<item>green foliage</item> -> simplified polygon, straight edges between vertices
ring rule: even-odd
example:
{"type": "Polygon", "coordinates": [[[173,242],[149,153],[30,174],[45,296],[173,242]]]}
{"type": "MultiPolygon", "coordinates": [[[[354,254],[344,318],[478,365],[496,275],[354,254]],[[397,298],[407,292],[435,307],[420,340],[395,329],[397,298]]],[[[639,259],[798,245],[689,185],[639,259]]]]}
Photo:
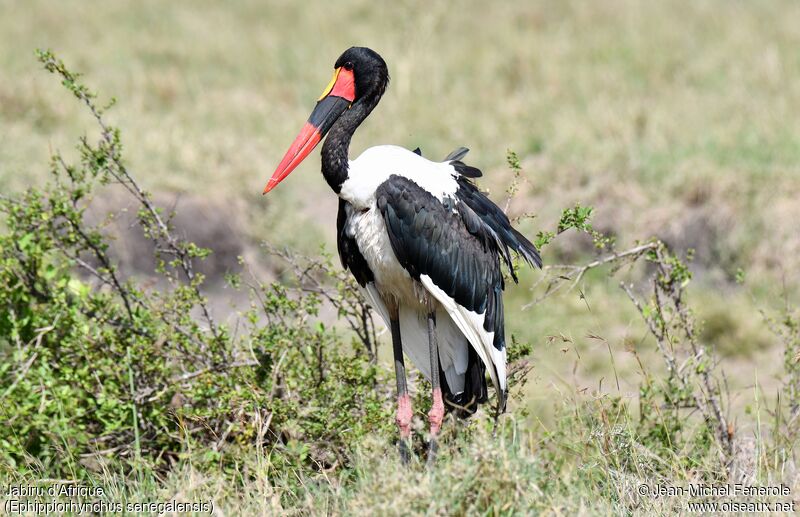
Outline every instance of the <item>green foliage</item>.
{"type": "Polygon", "coordinates": [[[649,251],[647,255],[648,260],[663,266],[659,270],[658,282],[661,288],[668,290],[685,288],[691,280],[692,274],[689,268],[688,264],[693,258],[694,253],[691,249],[686,252],[686,260],[680,259],[677,255],[667,252],[663,246],[649,251]]]}
{"type": "Polygon", "coordinates": [[[538,231],[536,237],[534,240],[534,244],[537,248],[537,249],[541,250],[553,240],[556,236],[555,232],[545,231],[538,231]]]}
{"type": "Polygon", "coordinates": [[[581,206],[579,202],[572,208],[564,209],[558,224],[557,232],[561,233],[569,229],[574,229],[580,232],[590,234],[597,249],[604,249],[612,247],[614,243],[614,237],[604,235],[593,228],[590,221],[594,211],[593,207],[587,206],[581,206]]]}
{"type": "Polygon", "coordinates": [[[775,439],[770,452],[772,457],[783,457],[793,454],[800,437],[800,430],[795,423],[800,416],[800,311],[788,303],[788,294],[785,305],[778,316],[768,316],[762,313],[765,320],[770,329],[783,345],[783,368],[782,389],[771,411],[773,432],[775,439]]]}
{"type": "MultiPolygon", "coordinates": [[[[727,405],[710,347],[695,335],[693,315],[683,296],[692,276],[688,263],[656,239],[583,266],[562,266],[555,280],[576,287],[588,269],[610,264],[614,272],[645,257],[654,275],[644,298],[622,284],[665,360],[666,374],[650,371],[637,356],[642,376],[637,402],[600,392],[569,394],[558,399],[552,425],[530,417],[525,406],[502,418],[493,435],[491,415],[481,414],[466,422],[448,421],[438,463],[430,472],[417,463],[402,471],[395,453],[391,382],[377,365],[378,352],[374,325],[350,278],[333,265],[327,252],[317,260],[270,248],[268,253],[287,262],[289,273],[279,282],[263,283],[250,275],[228,273],[227,285],[248,292],[250,303],[233,328],[215,321],[205,295],[204,278],[194,267],[212,252],[178,237],[166,212],[156,206],[126,167],[119,129],[108,125],[94,93],[49,52],[39,52],[39,59],[89,111],[97,124],[98,140],[80,139],[77,162],[68,164],[58,153],[51,158],[51,183],[13,197],[0,197],[0,210],[5,216],[0,244],[0,413],[8,424],[0,428],[0,458],[7,478],[25,482],[44,477],[80,478],[108,487],[112,498],[158,499],[166,489],[200,498],[212,498],[230,513],[407,513],[504,514],[541,511],[619,513],[675,511],[684,500],[637,498],[634,490],[642,483],[674,485],[686,482],[729,480],[734,470],[733,426],[727,426],[727,405]],[[123,189],[137,206],[139,230],[154,245],[156,270],[164,287],[154,290],[122,276],[110,254],[104,224],[89,224],[85,213],[95,197],[112,188],[123,189]],[[351,331],[347,336],[323,323],[322,305],[330,306],[351,331]]],[[[785,345],[785,383],[780,407],[775,410],[774,458],[790,458],[795,450],[799,368],[797,315],[789,311],[773,322],[785,345]]],[[[614,242],[591,227],[592,208],[578,204],[563,211],[554,231],[540,231],[536,244],[541,248],[569,229],[590,235],[598,249],[613,249],[614,242]]],[[[508,350],[511,397],[521,400],[534,344],[512,338],[508,350]]],[[[519,157],[509,150],[507,160],[514,176],[508,199],[515,195],[522,172],[519,157]]],[[[426,407],[427,390],[418,390],[418,408],[426,407]]]]}
{"type": "Polygon", "coordinates": [[[516,196],[519,190],[519,184],[522,173],[522,168],[520,160],[517,154],[513,150],[509,149],[507,150],[506,159],[507,163],[513,174],[512,182],[506,190],[507,198],[511,199],[516,196]]]}
{"type": "Polygon", "coordinates": [[[581,233],[586,233],[591,237],[596,248],[601,250],[613,248],[615,241],[614,237],[605,235],[594,229],[591,223],[594,208],[590,206],[583,206],[577,202],[574,207],[563,210],[555,231],[549,231],[543,230],[538,232],[534,242],[538,249],[541,249],[552,242],[556,236],[568,230],[573,229],[581,233]]]}
{"type": "MultiPolygon", "coordinates": [[[[214,321],[203,292],[203,276],[195,272],[193,264],[211,252],[175,236],[170,221],[138,184],[124,162],[119,130],[106,124],[93,93],[50,52],[37,53],[47,70],[58,75],[66,88],[85,104],[97,123],[100,135],[96,142],[82,138],[77,163],[68,163],[57,153],[51,158],[51,183],[0,201],[5,218],[0,243],[0,385],[3,419],[9,424],[0,428],[0,460],[9,469],[79,477],[113,459],[163,468],[178,458],[230,462],[234,456],[218,454],[225,448],[268,447],[275,469],[347,464],[351,448],[364,436],[382,433],[391,422],[382,378],[358,341],[349,342],[317,321],[322,295],[276,284],[251,284],[252,303],[236,333],[214,321]],[[155,244],[157,269],[168,287],[151,291],[122,276],[108,253],[109,245],[103,226],[87,223],[86,210],[102,188],[123,188],[139,206],[138,221],[143,234],[155,244]]],[[[323,295],[348,308],[356,296],[352,283],[343,282],[329,267],[306,269],[332,286],[323,295]]]]}
{"type": "Polygon", "coordinates": [[[591,231],[592,228],[590,222],[593,212],[593,207],[584,207],[578,203],[572,208],[564,209],[557,229],[558,233],[562,233],[568,229],[575,229],[582,232],[591,231]]]}

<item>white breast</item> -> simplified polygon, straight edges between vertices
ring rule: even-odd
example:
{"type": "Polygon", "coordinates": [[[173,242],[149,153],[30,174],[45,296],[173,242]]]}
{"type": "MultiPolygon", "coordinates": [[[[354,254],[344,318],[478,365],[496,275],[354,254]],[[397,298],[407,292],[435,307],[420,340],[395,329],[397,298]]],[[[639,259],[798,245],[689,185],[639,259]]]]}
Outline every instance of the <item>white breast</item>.
{"type": "Polygon", "coordinates": [[[372,205],[368,210],[351,213],[348,219],[347,234],[355,239],[359,248],[375,278],[375,285],[384,298],[392,297],[401,304],[418,305],[422,299],[422,287],[413,280],[406,270],[400,265],[392,248],[382,215],[375,205],[374,199],[372,205]]]}

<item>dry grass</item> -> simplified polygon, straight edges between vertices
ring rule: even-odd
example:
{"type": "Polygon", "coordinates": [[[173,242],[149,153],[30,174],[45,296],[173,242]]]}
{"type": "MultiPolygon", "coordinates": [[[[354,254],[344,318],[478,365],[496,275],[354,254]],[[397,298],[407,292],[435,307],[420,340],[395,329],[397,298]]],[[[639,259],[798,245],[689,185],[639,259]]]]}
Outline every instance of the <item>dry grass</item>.
{"type": "MultiPolygon", "coordinates": [[[[40,180],[45,170],[45,148],[64,148],[90,124],[37,67],[31,50],[49,46],[89,76],[98,89],[122,99],[112,115],[126,131],[132,169],[152,189],[209,199],[211,208],[234,198],[241,202],[216,213],[243,220],[250,242],[265,238],[311,251],[321,241],[332,243],[331,215],[336,202],[319,176],[317,158],[312,156],[275,196],[260,197],[262,184],[309,112],[337,54],[351,44],[366,44],[382,52],[390,65],[393,81],[386,98],[355,139],[354,155],[369,145],[390,142],[423,149],[429,156],[442,156],[459,144],[473,148],[469,160],[487,172],[486,186],[496,191],[510,179],[503,158],[508,147],[521,154],[527,177],[511,213],[535,212],[539,219],[521,224],[528,234],[554,223],[561,209],[577,201],[597,206],[599,228],[615,233],[623,243],[657,234],[674,245],[697,248],[698,266],[716,287],[729,282],[740,266],[757,285],[774,285],[783,275],[794,286],[800,266],[800,235],[796,232],[800,122],[786,115],[800,109],[800,65],[793,55],[800,38],[795,3],[659,2],[618,1],[583,3],[503,3],[492,7],[491,16],[482,16],[483,4],[397,2],[380,8],[365,2],[300,5],[245,0],[233,6],[212,2],[118,2],[88,7],[76,1],[3,3],[0,21],[0,116],[5,134],[0,144],[0,188],[15,189],[40,180]]],[[[587,249],[563,243],[545,256],[550,264],[560,255],[573,261],[587,249]]],[[[536,326],[520,336],[537,340],[556,329],[536,326]]],[[[771,287],[758,298],[766,302],[779,294],[771,287]]],[[[627,324],[624,312],[603,318],[627,324]]],[[[513,302],[528,296],[519,290],[513,302]]]]}
{"type": "MultiPolygon", "coordinates": [[[[626,0],[595,2],[506,2],[487,7],[484,2],[397,2],[381,6],[365,1],[299,3],[245,0],[234,4],[204,1],[82,3],[36,0],[20,3],[0,0],[0,189],[20,189],[45,177],[47,148],[66,148],[91,124],[34,61],[33,48],[51,47],[101,91],[121,99],[111,115],[124,130],[132,169],[149,188],[172,200],[176,194],[209,201],[204,216],[237,221],[246,253],[262,237],[311,251],[322,240],[332,244],[335,199],[318,174],[318,158],[312,156],[273,196],[259,196],[263,183],[309,112],[339,52],[351,44],[368,45],[386,57],[393,80],[384,101],[355,138],[353,155],[376,143],[397,143],[438,158],[460,144],[473,149],[468,160],[488,173],[484,183],[498,200],[511,175],[503,163],[507,147],[521,154],[526,179],[510,210],[515,215],[533,211],[539,218],[521,223],[526,233],[554,226],[561,209],[578,201],[596,206],[598,228],[616,234],[623,245],[655,234],[676,246],[697,248],[698,285],[693,294],[708,333],[726,358],[738,409],[751,404],[753,385],[771,394],[780,371],[779,350],[766,333],[756,309],[776,307],[782,291],[800,285],[800,204],[800,119],[790,115],[800,110],[799,5],[793,2],[645,2],[626,0]],[[731,281],[739,267],[747,273],[744,287],[731,281]]],[[[634,400],[640,376],[631,348],[656,363],[653,347],[632,307],[626,305],[615,283],[596,273],[586,277],[583,300],[574,292],[520,314],[518,308],[533,297],[527,288],[539,275],[529,271],[507,298],[509,330],[534,344],[535,370],[522,404],[547,421],[555,398],[598,387],[634,400]],[[614,349],[616,370],[612,370],[607,348],[587,336],[601,334],[614,349]],[[614,374],[620,378],[621,389],[611,388],[614,374]]],[[[364,509],[385,495],[428,501],[435,479],[417,472],[407,491],[384,482],[394,467],[368,459],[346,507],[335,505],[336,482],[311,494],[307,508],[364,509]]],[[[172,474],[161,494],[188,489],[267,514],[282,509],[272,486],[261,477],[233,496],[221,482],[188,469],[172,474]]],[[[614,510],[607,501],[585,493],[570,500],[533,505],[557,513],[614,510]]],[[[579,260],[589,252],[585,244],[564,235],[545,255],[546,261],[579,260]]]]}
{"type": "MultiPolygon", "coordinates": [[[[459,144],[472,148],[471,161],[490,173],[487,186],[504,185],[507,179],[502,159],[508,147],[523,155],[529,180],[513,211],[536,211],[546,222],[574,200],[597,204],[611,229],[630,240],[646,233],[670,233],[670,225],[691,226],[693,205],[724,214],[722,223],[711,220],[690,243],[713,237],[728,251],[730,264],[775,269],[774,256],[788,257],[798,247],[796,233],[784,222],[792,219],[797,190],[800,122],[789,116],[800,105],[799,66],[793,50],[800,41],[795,3],[658,2],[615,1],[584,3],[506,3],[493,6],[490,16],[482,16],[483,4],[398,2],[381,8],[362,2],[305,5],[248,1],[233,6],[212,2],[119,2],[87,8],[79,2],[30,2],[22,6],[5,3],[0,23],[1,115],[6,135],[0,146],[4,186],[20,187],[39,178],[46,146],[64,147],[87,123],[38,70],[30,54],[35,47],[50,47],[87,74],[102,92],[112,92],[123,101],[115,113],[133,149],[132,166],[156,188],[209,195],[226,192],[243,198],[257,235],[291,239],[297,219],[321,223],[335,202],[317,173],[316,159],[310,159],[274,199],[257,196],[264,181],[305,118],[338,52],[352,44],[366,44],[380,51],[390,64],[393,83],[383,103],[356,138],[354,154],[374,143],[394,142],[440,157],[459,144]],[[298,214],[292,220],[278,221],[278,210],[290,207],[298,214]]],[[[307,245],[332,233],[326,230],[301,243],[307,245]]]]}
{"type": "MultiPolygon", "coordinates": [[[[678,456],[660,458],[627,435],[636,424],[623,414],[618,421],[588,425],[578,399],[564,401],[561,427],[529,429],[507,418],[503,424],[505,431],[492,438],[488,418],[476,417],[469,426],[469,438],[455,437],[448,428],[436,467],[429,470],[421,459],[403,468],[392,445],[378,440],[364,442],[349,470],[310,475],[306,469],[278,476],[270,464],[268,452],[257,448],[240,454],[236,466],[209,471],[185,462],[164,475],[144,467],[135,473],[121,474],[111,469],[90,475],[83,485],[103,487],[105,495],[94,499],[114,503],[159,502],[212,503],[216,515],[457,515],[662,515],[689,514],[689,502],[726,501],[730,498],[640,495],[642,484],[650,490],[706,483],[718,475],[713,466],[700,463],[688,469],[678,456]],[[607,450],[600,445],[610,438],[613,445],[607,450]]],[[[763,474],[755,468],[761,443],[751,440],[739,446],[739,458],[750,462],[750,470],[737,481],[770,487],[784,484],[795,494],[800,490],[800,479],[791,461],[763,474]]],[[[733,497],[737,501],[787,502],[793,497],[733,497]]],[[[7,481],[13,484],[43,484],[37,479],[11,476],[7,481]]],[[[600,407],[603,399],[595,399],[586,405],[600,407]]]]}

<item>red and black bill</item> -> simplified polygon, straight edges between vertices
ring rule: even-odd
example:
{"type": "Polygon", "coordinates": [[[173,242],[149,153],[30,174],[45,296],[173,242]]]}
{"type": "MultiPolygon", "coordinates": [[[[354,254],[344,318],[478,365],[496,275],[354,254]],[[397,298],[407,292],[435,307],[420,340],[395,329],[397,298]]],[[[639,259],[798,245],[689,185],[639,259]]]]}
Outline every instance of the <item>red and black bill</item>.
{"type": "Polygon", "coordinates": [[[319,143],[331,128],[335,122],[350,106],[355,98],[355,82],[353,71],[342,68],[336,68],[331,81],[323,92],[309,118],[286,153],[267,184],[263,192],[265,194],[271,190],[290,174],[311,152],[319,143]]]}

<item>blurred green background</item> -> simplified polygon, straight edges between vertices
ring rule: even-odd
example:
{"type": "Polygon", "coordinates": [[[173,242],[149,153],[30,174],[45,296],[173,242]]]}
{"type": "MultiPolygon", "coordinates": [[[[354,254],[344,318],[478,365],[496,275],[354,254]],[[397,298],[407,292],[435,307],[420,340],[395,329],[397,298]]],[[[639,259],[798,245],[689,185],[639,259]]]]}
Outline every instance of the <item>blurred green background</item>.
{"type": "MultiPolygon", "coordinates": [[[[595,207],[595,227],[616,236],[620,249],[654,235],[681,249],[696,249],[692,295],[706,339],[721,352],[735,393],[759,383],[767,393],[781,368],[780,347],[765,329],[759,309],[770,313],[794,295],[800,272],[800,23],[800,4],[791,1],[413,2],[170,1],[0,1],[0,191],[18,190],[45,180],[50,149],[69,154],[76,138],[93,128],[82,109],[36,64],[34,48],[51,48],[105,97],[119,99],[109,117],[122,128],[131,170],[159,198],[189,212],[184,229],[232,264],[239,253],[256,263],[267,260],[257,244],[264,239],[314,253],[322,241],[333,249],[336,199],[320,176],[318,150],[269,197],[260,196],[264,184],[311,110],[339,54],[350,45],[371,46],[387,60],[393,80],[384,100],[355,136],[352,154],[382,142],[422,148],[426,156],[440,158],[461,144],[472,149],[467,161],[485,172],[481,183],[499,203],[512,176],[504,161],[508,148],[521,156],[525,179],[509,214],[537,214],[519,224],[527,235],[555,227],[561,210],[578,202],[595,207]],[[742,269],[745,283],[734,281],[742,269]]],[[[532,342],[535,368],[526,404],[543,413],[560,390],[592,389],[616,390],[608,347],[586,336],[596,333],[610,341],[623,394],[634,397],[640,379],[631,348],[660,365],[639,318],[613,280],[598,272],[587,276],[581,290],[559,295],[522,313],[520,307],[535,297],[530,288],[541,273],[528,270],[506,299],[508,326],[518,339],[532,342]]],[[[545,263],[582,263],[594,253],[587,240],[564,234],[544,252],[545,263]]],[[[120,259],[135,268],[136,249],[120,236],[120,259]]],[[[114,198],[97,201],[116,210],[114,198]]],[[[213,294],[224,306],[225,290],[213,294]]],[[[636,270],[626,276],[633,279],[647,273],[636,270]]]]}

